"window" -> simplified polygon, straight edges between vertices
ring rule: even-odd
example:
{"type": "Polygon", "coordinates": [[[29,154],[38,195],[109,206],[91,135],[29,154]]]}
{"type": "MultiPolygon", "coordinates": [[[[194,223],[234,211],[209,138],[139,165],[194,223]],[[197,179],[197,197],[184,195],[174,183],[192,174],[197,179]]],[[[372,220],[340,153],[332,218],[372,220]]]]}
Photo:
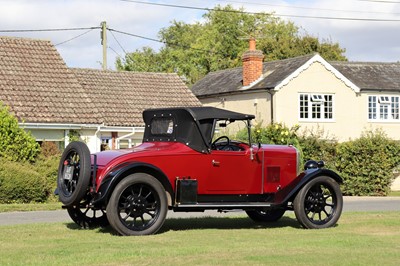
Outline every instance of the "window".
{"type": "Polygon", "coordinates": [[[333,94],[305,94],[301,93],[299,96],[299,116],[300,120],[313,120],[326,121],[333,120],[333,94]]]}
{"type": "Polygon", "coordinates": [[[151,134],[156,135],[171,135],[173,132],[173,126],[174,124],[172,119],[170,118],[154,118],[151,122],[151,134]]]}
{"type": "Polygon", "coordinates": [[[396,121],[400,120],[399,113],[399,96],[368,96],[368,119],[371,120],[396,121]]]}

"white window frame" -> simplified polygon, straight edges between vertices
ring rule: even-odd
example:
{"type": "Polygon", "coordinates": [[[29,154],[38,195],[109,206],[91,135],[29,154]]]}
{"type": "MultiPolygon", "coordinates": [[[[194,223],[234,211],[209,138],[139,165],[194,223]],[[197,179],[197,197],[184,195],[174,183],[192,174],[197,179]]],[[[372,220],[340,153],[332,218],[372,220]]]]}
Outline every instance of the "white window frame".
{"type": "Polygon", "coordinates": [[[298,104],[298,117],[299,121],[312,122],[334,122],[335,120],[334,112],[335,108],[335,99],[334,94],[320,93],[299,93],[298,104]],[[314,117],[317,113],[319,117],[314,117]],[[327,117],[329,113],[331,117],[327,117]]]}
{"type": "Polygon", "coordinates": [[[369,122],[400,122],[400,96],[392,95],[368,95],[367,101],[368,107],[368,112],[367,117],[369,122]]]}

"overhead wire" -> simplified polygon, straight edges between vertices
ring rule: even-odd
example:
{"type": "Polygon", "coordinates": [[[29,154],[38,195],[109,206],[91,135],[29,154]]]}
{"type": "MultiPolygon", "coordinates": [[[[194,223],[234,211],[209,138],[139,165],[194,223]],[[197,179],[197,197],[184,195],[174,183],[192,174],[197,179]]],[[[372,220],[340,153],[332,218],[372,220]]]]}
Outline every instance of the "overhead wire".
{"type": "Polygon", "coordinates": [[[10,30],[0,29],[0,32],[8,33],[25,32],[43,32],[62,31],[67,31],[84,30],[88,30],[99,29],[102,27],[97,26],[95,27],[88,27],[70,28],[63,28],[37,29],[26,29],[10,30]]]}
{"type": "MultiPolygon", "coordinates": [[[[387,15],[389,14],[396,15],[400,15],[400,13],[395,13],[383,12],[373,11],[353,10],[338,9],[324,8],[309,7],[301,6],[284,5],[254,2],[245,1],[231,0],[215,0],[219,2],[232,3],[250,5],[267,6],[278,7],[289,8],[293,9],[310,10],[322,11],[337,12],[355,13],[360,14],[358,13],[373,14],[383,14],[387,15]]],[[[358,0],[361,1],[363,0],[358,0]]]]}
{"type": "Polygon", "coordinates": [[[108,28],[106,29],[110,32],[114,39],[126,55],[126,53],[127,53],[123,46],[121,44],[115,36],[112,31],[111,32],[108,28]]]}
{"type": "Polygon", "coordinates": [[[204,52],[212,54],[221,54],[225,56],[226,56],[226,54],[209,50],[192,47],[191,46],[174,43],[160,40],[139,35],[121,31],[109,28],[108,30],[111,31],[122,34],[126,35],[143,39],[161,43],[172,46],[180,47],[186,49],[190,49],[192,50],[204,52]]]}
{"type": "Polygon", "coordinates": [[[73,40],[78,38],[94,30],[92,29],[89,30],[74,37],[62,42],[56,44],[53,46],[58,46],[66,43],[73,40]]]}
{"type": "Polygon", "coordinates": [[[385,3],[395,4],[400,3],[400,1],[396,1],[384,0],[359,0],[357,1],[368,2],[374,2],[379,3],[383,3],[387,4],[385,3]]]}
{"type": "MultiPolygon", "coordinates": [[[[264,15],[267,13],[257,12],[252,12],[237,10],[229,10],[210,8],[179,5],[168,4],[149,2],[140,1],[132,0],[119,0],[125,2],[129,2],[141,4],[157,6],[161,6],[175,8],[190,9],[195,10],[212,11],[219,12],[234,13],[245,14],[260,15],[264,15]]],[[[388,19],[368,18],[364,18],[342,17],[318,16],[296,15],[291,15],[274,13],[274,15],[284,17],[306,18],[313,19],[337,20],[355,21],[376,22],[400,22],[400,19],[388,19]]]]}

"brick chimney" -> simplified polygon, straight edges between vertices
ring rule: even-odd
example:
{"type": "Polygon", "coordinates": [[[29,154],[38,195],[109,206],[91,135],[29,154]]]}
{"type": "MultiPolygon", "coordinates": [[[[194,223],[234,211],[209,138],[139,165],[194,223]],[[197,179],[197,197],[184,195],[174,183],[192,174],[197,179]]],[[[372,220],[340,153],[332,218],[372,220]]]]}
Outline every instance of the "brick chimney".
{"type": "Polygon", "coordinates": [[[249,50],[245,52],[242,56],[243,68],[243,86],[248,86],[252,83],[260,78],[263,72],[263,60],[264,56],[261,50],[256,50],[256,42],[255,38],[250,38],[249,43],[249,50]]]}

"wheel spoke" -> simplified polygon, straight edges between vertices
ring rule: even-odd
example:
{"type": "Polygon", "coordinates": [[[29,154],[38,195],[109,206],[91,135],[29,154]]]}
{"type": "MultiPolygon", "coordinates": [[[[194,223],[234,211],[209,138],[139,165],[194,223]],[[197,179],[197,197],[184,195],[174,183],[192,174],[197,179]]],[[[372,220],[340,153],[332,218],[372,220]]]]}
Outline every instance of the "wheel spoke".
{"type": "MultiPolygon", "coordinates": [[[[131,213],[130,212],[128,213],[124,213],[127,215],[125,217],[121,217],[122,219],[122,220],[126,221],[130,216],[131,213]]],[[[122,214],[122,213],[121,212],[121,214],[122,214]]]]}
{"type": "Polygon", "coordinates": [[[152,191],[151,191],[143,198],[147,199],[152,193],[152,191]]]}
{"type": "Polygon", "coordinates": [[[143,185],[141,185],[139,189],[138,196],[140,197],[142,193],[143,185]]]}
{"type": "Polygon", "coordinates": [[[328,217],[326,218],[330,217],[330,215],[324,208],[323,211],[326,215],[328,217]]]}
{"type": "Polygon", "coordinates": [[[311,218],[311,220],[314,220],[315,214],[317,213],[313,212],[311,218]]]}

